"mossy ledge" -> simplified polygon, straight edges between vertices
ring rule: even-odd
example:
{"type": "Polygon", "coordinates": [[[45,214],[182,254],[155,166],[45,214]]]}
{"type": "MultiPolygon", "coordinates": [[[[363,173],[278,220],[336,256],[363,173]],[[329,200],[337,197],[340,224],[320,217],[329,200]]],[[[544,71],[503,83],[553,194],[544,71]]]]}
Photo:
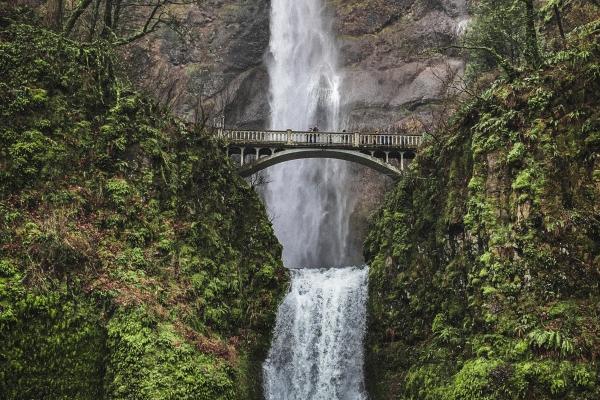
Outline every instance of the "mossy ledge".
{"type": "Polygon", "coordinates": [[[571,37],[568,50],[558,52],[539,72],[525,72],[510,82],[501,80],[460,110],[445,132],[430,138],[407,175],[389,196],[375,218],[364,249],[370,268],[369,332],[367,376],[373,399],[465,400],[544,399],[592,400],[600,398],[599,370],[600,340],[600,98],[600,21],[580,27],[571,37]]]}
{"type": "Polygon", "coordinates": [[[264,209],[254,191],[236,174],[219,144],[204,131],[188,127],[114,76],[118,59],[100,44],[83,46],[29,24],[33,14],[23,12],[0,13],[0,235],[0,399],[260,399],[260,359],[267,349],[278,303],[286,287],[287,275],[280,261],[280,248],[264,209]]]}

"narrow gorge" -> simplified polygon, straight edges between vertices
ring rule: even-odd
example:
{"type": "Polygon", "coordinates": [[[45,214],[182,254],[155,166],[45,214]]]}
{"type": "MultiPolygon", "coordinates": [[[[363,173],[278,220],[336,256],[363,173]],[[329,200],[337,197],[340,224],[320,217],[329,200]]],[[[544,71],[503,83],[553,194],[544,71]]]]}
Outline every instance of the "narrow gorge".
{"type": "Polygon", "coordinates": [[[0,399],[17,400],[600,400],[600,4],[594,0],[153,0],[17,0],[0,3],[0,399]]]}

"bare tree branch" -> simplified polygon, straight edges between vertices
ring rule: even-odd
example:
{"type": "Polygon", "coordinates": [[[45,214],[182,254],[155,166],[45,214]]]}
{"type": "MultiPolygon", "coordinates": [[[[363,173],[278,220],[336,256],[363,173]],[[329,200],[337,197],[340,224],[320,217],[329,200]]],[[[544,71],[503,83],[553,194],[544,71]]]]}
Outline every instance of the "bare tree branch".
{"type": "Polygon", "coordinates": [[[159,1],[154,7],[150,15],[147,19],[142,29],[138,32],[128,37],[120,39],[114,43],[117,46],[119,46],[131,43],[141,38],[149,33],[154,32],[160,24],[165,23],[160,17],[160,15],[158,19],[154,20],[157,13],[165,3],[159,1]]]}
{"type": "Polygon", "coordinates": [[[556,20],[562,40],[563,44],[563,46],[566,46],[567,40],[566,42],[566,37],[563,25],[561,14],[557,4],[553,4],[553,9],[555,16],[556,20]]]}
{"type": "Polygon", "coordinates": [[[76,9],[72,13],[67,22],[62,32],[67,36],[70,34],[79,18],[91,3],[93,0],[81,0],[76,9]]]}
{"type": "Polygon", "coordinates": [[[92,21],[91,21],[89,30],[88,35],[88,42],[90,42],[93,40],[99,15],[100,6],[101,0],[95,0],[94,4],[94,8],[92,14],[92,21]]]}
{"type": "Polygon", "coordinates": [[[122,9],[122,0],[115,0],[116,2],[114,9],[112,23],[112,31],[115,32],[117,30],[120,17],[122,9]]]}
{"type": "Polygon", "coordinates": [[[100,36],[104,38],[107,38],[112,28],[112,10],[113,0],[105,0],[104,19],[104,26],[101,32],[100,36]]]}

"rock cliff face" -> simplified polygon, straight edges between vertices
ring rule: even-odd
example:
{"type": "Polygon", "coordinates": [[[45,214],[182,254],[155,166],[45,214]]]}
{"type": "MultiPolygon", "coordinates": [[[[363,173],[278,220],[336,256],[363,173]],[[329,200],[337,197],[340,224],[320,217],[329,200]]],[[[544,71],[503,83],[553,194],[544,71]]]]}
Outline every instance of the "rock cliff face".
{"type": "Polygon", "coordinates": [[[209,0],[198,4],[174,7],[169,11],[178,17],[179,25],[177,31],[165,30],[145,38],[126,51],[132,75],[140,86],[145,88],[180,115],[193,120],[204,112],[210,114],[227,106],[228,119],[237,125],[257,127],[262,126],[268,112],[266,99],[268,80],[262,60],[269,41],[269,4],[267,0],[253,0],[238,2],[227,0],[209,0]]]}
{"type": "Polygon", "coordinates": [[[352,2],[335,0],[337,30],[340,34],[343,62],[346,71],[345,88],[348,123],[351,128],[382,128],[400,123],[406,118],[417,113],[426,115],[429,110],[447,91],[456,75],[464,70],[464,62],[460,59],[433,55],[435,49],[448,45],[456,39],[467,20],[465,0],[399,0],[393,1],[375,0],[352,2]]]}
{"type": "MultiPolygon", "coordinates": [[[[467,20],[465,0],[372,0],[352,1],[330,0],[328,5],[333,16],[341,47],[341,60],[345,73],[345,89],[346,125],[350,128],[382,128],[397,124],[415,113],[425,116],[447,91],[452,78],[463,71],[464,63],[460,58],[434,56],[432,51],[455,40],[467,20]]],[[[264,63],[268,55],[269,29],[269,2],[265,0],[234,2],[230,0],[213,0],[189,7],[172,9],[180,21],[179,35],[167,30],[138,43],[128,52],[134,76],[139,77],[139,83],[151,91],[180,114],[192,119],[197,115],[200,101],[204,101],[205,111],[226,108],[228,124],[243,127],[264,127],[268,121],[268,79],[264,63]]]]}
{"type": "Polygon", "coordinates": [[[600,80],[596,72],[600,66],[599,20],[569,37],[568,50],[548,60],[546,66],[532,73],[522,73],[509,82],[499,81],[456,113],[448,129],[438,132],[437,140],[424,144],[411,170],[389,194],[375,218],[365,246],[365,255],[370,267],[367,375],[371,399],[481,400],[486,399],[600,399],[598,354],[600,350],[599,312],[600,244],[600,80]]]}

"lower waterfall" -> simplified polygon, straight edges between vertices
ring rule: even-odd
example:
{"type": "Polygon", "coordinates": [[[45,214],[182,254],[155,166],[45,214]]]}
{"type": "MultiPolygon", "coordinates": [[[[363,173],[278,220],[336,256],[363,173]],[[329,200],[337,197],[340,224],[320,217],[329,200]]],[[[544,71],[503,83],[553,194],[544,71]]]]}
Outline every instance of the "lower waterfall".
{"type": "Polygon", "coordinates": [[[291,269],[292,281],[291,288],[279,309],[272,345],[268,358],[264,364],[264,386],[266,400],[362,400],[367,398],[364,387],[363,368],[363,341],[365,330],[368,270],[367,266],[324,269],[291,269]]]}

